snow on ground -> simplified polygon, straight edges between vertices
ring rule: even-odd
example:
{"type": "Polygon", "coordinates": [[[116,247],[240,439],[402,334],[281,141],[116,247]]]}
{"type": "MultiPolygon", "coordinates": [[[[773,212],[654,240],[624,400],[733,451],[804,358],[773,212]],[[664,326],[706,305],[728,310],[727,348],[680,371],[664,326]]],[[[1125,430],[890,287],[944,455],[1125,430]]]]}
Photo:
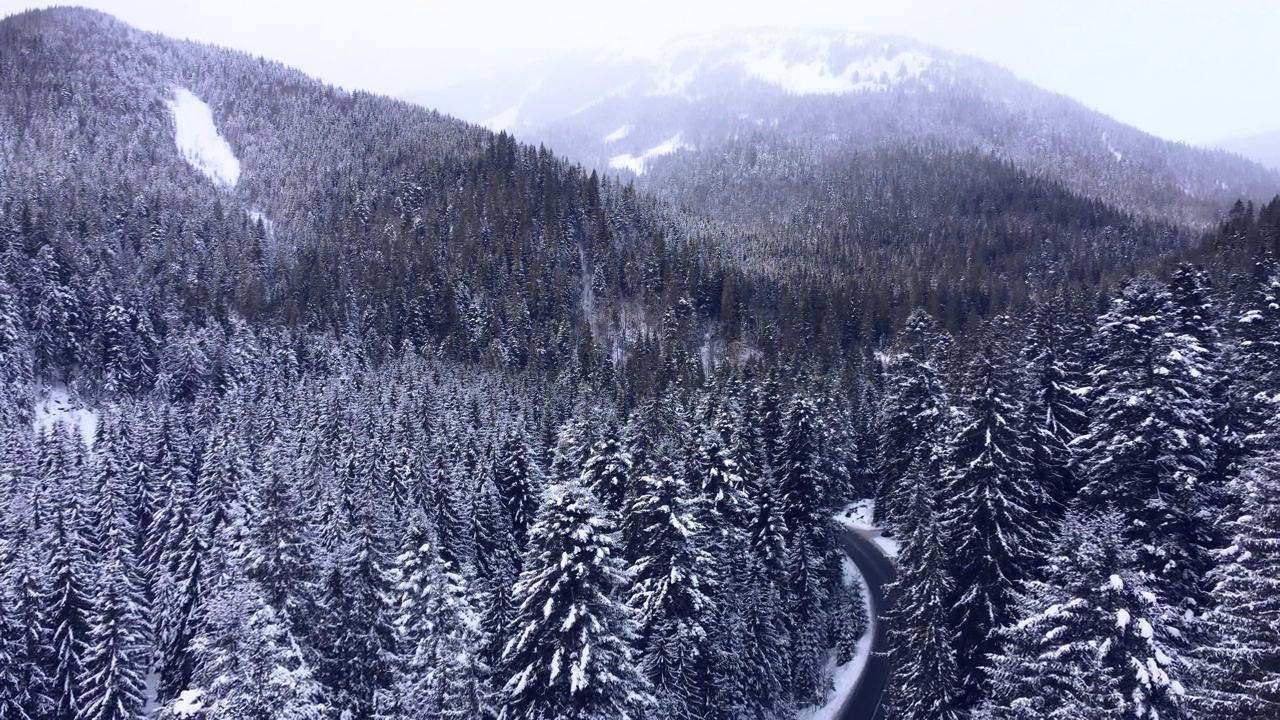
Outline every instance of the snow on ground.
{"type": "Polygon", "coordinates": [[[1114,147],[1110,142],[1105,131],[1102,135],[1102,141],[1107,150],[1111,153],[1117,162],[1121,162],[1123,159],[1123,154],[1114,147]]]}
{"type": "Polygon", "coordinates": [[[174,118],[176,131],[175,140],[179,150],[185,160],[216,183],[229,187],[237,183],[240,173],[240,164],[226,140],[216,129],[211,110],[207,104],[188,90],[177,87],[174,91],[174,99],[166,102],[174,118]]]}
{"type": "Polygon", "coordinates": [[[523,100],[509,107],[482,123],[483,126],[495,132],[506,130],[513,128],[518,120],[523,104],[523,100]]]}
{"type": "Polygon", "coordinates": [[[173,714],[178,717],[190,717],[195,715],[203,709],[203,705],[200,699],[204,692],[197,689],[189,689],[182,692],[178,698],[174,703],[172,709],[173,714]]]}
{"type": "Polygon", "coordinates": [[[60,422],[79,432],[87,446],[92,447],[95,439],[98,423],[98,414],[71,399],[65,388],[56,387],[49,390],[48,394],[36,404],[34,418],[34,426],[37,432],[42,433],[47,432],[60,422]]]}
{"type": "Polygon", "coordinates": [[[837,716],[843,704],[856,685],[870,657],[873,634],[870,629],[857,643],[855,655],[849,662],[843,665],[832,667],[835,662],[835,650],[830,653],[829,665],[835,690],[823,706],[801,709],[796,716],[797,720],[831,720],[837,716]]]}
{"type": "Polygon", "coordinates": [[[797,95],[839,94],[887,89],[891,85],[904,79],[919,77],[932,62],[932,58],[917,52],[900,52],[893,56],[869,56],[850,63],[838,72],[834,71],[825,57],[817,57],[801,62],[792,61],[782,47],[768,53],[748,52],[734,56],[733,62],[739,63],[747,75],[797,95]]]}
{"type": "Polygon", "coordinates": [[[246,212],[248,216],[253,222],[262,222],[268,239],[274,239],[274,222],[262,212],[258,210],[250,210],[246,212]]]}
{"type": "MultiPolygon", "coordinates": [[[[862,674],[870,658],[875,627],[874,618],[856,645],[854,658],[843,665],[835,666],[836,654],[834,650],[830,654],[828,667],[833,679],[834,691],[823,705],[802,709],[797,714],[797,720],[832,720],[837,716],[844,702],[853,690],[862,674]]],[[[845,581],[847,586],[851,586],[853,582],[860,582],[863,587],[862,597],[868,618],[871,618],[870,591],[864,580],[850,561],[846,557],[845,581]]]]}
{"type": "Polygon", "coordinates": [[[652,158],[671,154],[690,146],[682,141],[682,133],[678,133],[662,143],[647,150],[639,156],[628,154],[621,154],[613,157],[609,163],[609,167],[617,169],[628,169],[638,175],[644,174],[647,161],[652,158]]]}
{"type": "Polygon", "coordinates": [[[604,143],[613,143],[623,139],[629,135],[634,128],[633,124],[626,124],[604,137],[604,143]]]}
{"type": "Polygon", "coordinates": [[[144,696],[144,715],[148,717],[155,716],[161,708],[158,699],[159,673],[153,669],[145,677],[144,696]]]}
{"type": "Polygon", "coordinates": [[[835,516],[835,520],[845,527],[859,532],[873,541],[881,551],[889,558],[897,558],[899,551],[898,542],[894,539],[881,536],[883,529],[876,527],[873,522],[875,503],[874,499],[864,499],[853,502],[848,505],[835,516]]]}

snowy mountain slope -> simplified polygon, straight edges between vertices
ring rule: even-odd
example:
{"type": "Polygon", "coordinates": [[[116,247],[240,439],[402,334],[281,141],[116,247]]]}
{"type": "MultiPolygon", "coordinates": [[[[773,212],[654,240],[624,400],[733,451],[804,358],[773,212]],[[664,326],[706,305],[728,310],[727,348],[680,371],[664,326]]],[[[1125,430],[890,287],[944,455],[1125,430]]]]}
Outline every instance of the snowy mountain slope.
{"type": "Polygon", "coordinates": [[[175,127],[175,141],[184,159],[193,166],[215,182],[228,186],[234,186],[240,177],[240,163],[226,140],[217,130],[210,107],[186,88],[175,88],[174,99],[167,104],[173,116],[175,127]]]}
{"type": "Polygon", "coordinates": [[[762,137],[781,137],[803,164],[812,165],[890,144],[924,145],[989,153],[1080,192],[1131,211],[1198,224],[1218,219],[1237,197],[1267,199],[1280,189],[1280,174],[1227,154],[1165,141],[1118,122],[1065,97],[1042,90],[994,65],[904,39],[840,34],[762,32],[681,41],[647,57],[595,56],[537,69],[512,102],[496,91],[491,108],[468,105],[460,92],[417,97],[448,111],[512,131],[523,140],[539,141],[591,167],[645,173],[644,187],[662,189],[658,165],[672,165],[672,172],[689,172],[733,145],[762,137]],[[687,151],[658,162],[612,164],[615,158],[638,158],[678,133],[687,151]]]}
{"type": "Polygon", "coordinates": [[[1212,148],[1237,154],[1280,172],[1280,130],[1217,142],[1210,145],[1212,148]]]}

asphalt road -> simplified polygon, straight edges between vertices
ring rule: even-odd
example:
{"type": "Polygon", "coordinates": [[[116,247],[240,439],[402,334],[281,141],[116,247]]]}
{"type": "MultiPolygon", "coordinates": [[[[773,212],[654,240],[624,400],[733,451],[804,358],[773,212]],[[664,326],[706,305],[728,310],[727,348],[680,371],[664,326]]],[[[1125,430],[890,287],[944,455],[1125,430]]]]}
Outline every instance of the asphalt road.
{"type": "Polygon", "coordinates": [[[887,610],[886,586],[895,581],[896,573],[894,566],[871,540],[854,531],[843,528],[839,532],[839,540],[846,553],[858,568],[865,580],[870,592],[870,604],[873,633],[870,658],[853,690],[843,703],[837,716],[838,720],[884,720],[887,714],[884,702],[890,677],[888,650],[887,627],[883,618],[887,610]]]}

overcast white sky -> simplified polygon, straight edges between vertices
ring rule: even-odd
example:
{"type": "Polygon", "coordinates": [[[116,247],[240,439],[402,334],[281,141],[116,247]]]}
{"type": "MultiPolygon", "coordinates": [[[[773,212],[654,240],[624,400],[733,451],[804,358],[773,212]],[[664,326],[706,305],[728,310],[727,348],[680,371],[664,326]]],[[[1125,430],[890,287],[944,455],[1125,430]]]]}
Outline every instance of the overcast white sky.
{"type": "MultiPolygon", "coordinates": [[[[828,28],[902,35],[995,62],[1044,87],[1065,94],[1139,128],[1170,139],[1198,143],[1280,129],[1280,95],[1274,84],[1280,61],[1280,0],[625,0],[318,0],[290,3],[267,0],[84,0],[83,4],[101,9],[145,29],[241,49],[284,62],[332,83],[390,94],[404,94],[453,84],[495,69],[597,45],[650,44],[686,33],[747,27],[828,28]]],[[[0,16],[50,3],[0,0],[0,16]]]]}

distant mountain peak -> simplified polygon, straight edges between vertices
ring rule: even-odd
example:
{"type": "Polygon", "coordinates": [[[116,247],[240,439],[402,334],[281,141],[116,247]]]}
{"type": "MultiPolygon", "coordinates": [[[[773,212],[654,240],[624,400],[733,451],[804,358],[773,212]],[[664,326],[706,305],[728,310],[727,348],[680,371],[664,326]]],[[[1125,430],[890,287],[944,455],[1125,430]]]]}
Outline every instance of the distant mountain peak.
{"type": "Polygon", "coordinates": [[[935,57],[920,48],[872,36],[832,33],[760,32],[725,36],[709,41],[680,41],[669,45],[657,62],[658,70],[651,78],[650,95],[687,95],[706,78],[758,81],[796,95],[830,95],[887,89],[904,81],[918,79],[935,63],[935,57]]]}

